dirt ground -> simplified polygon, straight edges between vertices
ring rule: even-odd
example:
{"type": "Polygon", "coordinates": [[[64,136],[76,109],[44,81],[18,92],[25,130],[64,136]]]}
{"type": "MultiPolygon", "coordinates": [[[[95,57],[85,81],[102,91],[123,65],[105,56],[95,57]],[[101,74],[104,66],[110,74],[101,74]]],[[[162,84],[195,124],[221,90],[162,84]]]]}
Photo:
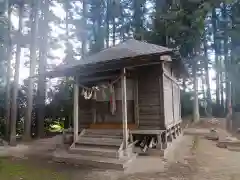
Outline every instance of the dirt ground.
{"type": "Polygon", "coordinates": [[[214,142],[203,139],[199,140],[199,145],[196,151],[196,156],[198,172],[195,174],[193,180],[199,180],[203,179],[210,180],[239,180],[240,178],[240,152],[238,152],[228,151],[227,149],[223,149],[216,147],[214,142]]]}
{"type": "MultiPolygon", "coordinates": [[[[166,168],[164,172],[145,174],[136,174],[122,178],[122,179],[141,180],[147,179],[152,180],[240,180],[240,152],[235,152],[224,149],[219,148],[216,146],[216,142],[207,140],[203,138],[190,136],[185,136],[184,140],[182,143],[181,148],[176,151],[174,155],[176,159],[176,162],[167,163],[166,168]]],[[[220,130],[220,131],[224,137],[227,133],[225,132],[220,130]]]]}
{"type": "MultiPolygon", "coordinates": [[[[68,165],[64,164],[57,164],[49,160],[44,160],[35,158],[26,160],[26,159],[13,158],[9,159],[3,159],[1,164],[2,168],[0,168],[0,179],[4,178],[11,180],[19,179],[20,176],[22,180],[29,180],[35,177],[42,178],[44,174],[44,179],[49,176],[49,179],[74,180],[80,180],[78,179],[87,180],[136,180],[147,179],[151,180],[180,179],[187,176],[189,177],[196,171],[195,166],[191,166],[194,164],[194,154],[193,152],[194,138],[189,136],[183,136],[181,142],[181,150],[177,151],[170,155],[169,154],[168,160],[162,160],[163,165],[160,164],[158,173],[156,170],[158,168],[154,168],[155,172],[142,173],[128,174],[124,174],[123,172],[112,170],[106,170],[90,169],[85,167],[68,165]],[[16,174],[18,177],[12,179],[12,174],[16,174]],[[8,171],[9,175],[5,173],[8,171]],[[7,165],[9,167],[4,167],[7,165]]],[[[146,161],[150,164],[141,164],[146,167],[153,165],[148,161],[146,161]]],[[[155,157],[157,158],[161,161],[160,157],[155,157]]]]}
{"type": "MultiPolygon", "coordinates": [[[[240,180],[240,152],[235,152],[216,147],[216,142],[207,140],[197,136],[191,136],[187,135],[182,137],[180,145],[168,158],[169,159],[162,160],[163,165],[160,167],[158,172],[150,172],[130,174],[125,174],[121,172],[112,170],[100,170],[87,168],[78,166],[78,167],[62,164],[56,164],[51,161],[36,160],[17,160],[20,166],[24,166],[26,165],[36,169],[35,175],[41,177],[41,174],[37,175],[38,169],[43,168],[47,169],[52,174],[56,174],[61,175],[61,178],[49,178],[51,179],[76,180],[80,179],[87,180],[240,180]]],[[[228,134],[224,131],[220,130],[221,136],[225,136],[228,134]]],[[[10,162],[16,164],[16,160],[11,159],[10,162]]],[[[152,164],[146,164],[146,163],[141,166],[149,166],[152,164]]],[[[31,178],[23,178],[23,180],[27,180],[31,178]]],[[[211,128],[210,126],[203,128],[211,128]]],[[[1,178],[1,170],[0,172],[0,180],[1,178]]]]}

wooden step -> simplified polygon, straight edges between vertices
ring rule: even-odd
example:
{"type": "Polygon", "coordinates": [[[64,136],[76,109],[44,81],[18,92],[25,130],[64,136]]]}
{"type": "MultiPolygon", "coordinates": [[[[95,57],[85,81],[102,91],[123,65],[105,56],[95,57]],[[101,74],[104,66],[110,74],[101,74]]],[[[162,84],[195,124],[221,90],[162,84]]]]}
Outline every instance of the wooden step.
{"type": "Polygon", "coordinates": [[[70,149],[69,151],[70,153],[83,155],[90,156],[96,156],[112,158],[118,158],[118,148],[112,149],[114,148],[108,147],[91,146],[87,146],[81,145],[83,146],[76,145],[76,146],[70,149]]]}
{"type": "Polygon", "coordinates": [[[85,132],[85,134],[89,135],[89,134],[93,135],[91,134],[105,135],[120,136],[124,135],[123,134],[123,131],[121,130],[102,129],[86,129],[85,132]]]}
{"type": "Polygon", "coordinates": [[[116,159],[114,158],[110,158],[95,156],[90,156],[75,154],[71,154],[66,151],[56,151],[53,155],[53,160],[56,162],[61,162],[79,165],[83,165],[88,166],[95,167],[103,169],[117,169],[122,170],[128,166],[135,158],[136,156],[123,160],[116,159]]]}
{"type": "Polygon", "coordinates": [[[150,125],[144,125],[140,124],[139,129],[139,130],[143,129],[142,130],[146,129],[151,130],[160,130],[158,129],[162,127],[162,125],[157,125],[159,126],[154,125],[156,126],[150,125]]]}
{"type": "Polygon", "coordinates": [[[218,141],[217,146],[222,147],[226,147],[231,146],[240,147],[240,141],[238,140],[231,140],[233,141],[229,140],[219,140],[219,143],[218,141]]]}
{"type": "Polygon", "coordinates": [[[100,138],[84,137],[80,137],[80,138],[76,144],[81,144],[90,145],[94,144],[92,145],[101,145],[112,146],[116,146],[120,147],[121,143],[122,143],[122,139],[118,139],[106,138],[100,138]]]}
{"type": "Polygon", "coordinates": [[[99,134],[90,134],[86,133],[88,134],[83,134],[82,138],[83,137],[87,137],[100,138],[108,138],[117,139],[121,139],[124,137],[117,135],[113,135],[99,134]]]}
{"type": "Polygon", "coordinates": [[[236,146],[234,146],[228,145],[227,148],[230,152],[231,151],[240,152],[240,147],[236,146]]]}

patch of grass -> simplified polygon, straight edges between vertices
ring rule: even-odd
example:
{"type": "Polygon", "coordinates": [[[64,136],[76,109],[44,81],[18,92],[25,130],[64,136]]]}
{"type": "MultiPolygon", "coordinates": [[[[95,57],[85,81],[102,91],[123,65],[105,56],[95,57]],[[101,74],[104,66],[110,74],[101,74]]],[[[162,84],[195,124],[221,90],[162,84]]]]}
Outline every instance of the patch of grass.
{"type": "Polygon", "coordinates": [[[68,177],[61,172],[58,172],[50,168],[43,166],[39,166],[23,160],[19,160],[8,158],[0,158],[0,180],[65,180],[69,179],[68,177]]]}

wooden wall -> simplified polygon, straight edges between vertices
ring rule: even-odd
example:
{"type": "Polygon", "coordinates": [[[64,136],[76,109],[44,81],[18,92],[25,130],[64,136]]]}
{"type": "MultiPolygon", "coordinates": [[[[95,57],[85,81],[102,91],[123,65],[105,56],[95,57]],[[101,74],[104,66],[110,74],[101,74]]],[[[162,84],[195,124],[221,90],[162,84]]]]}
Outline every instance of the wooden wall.
{"type": "Polygon", "coordinates": [[[161,76],[162,74],[161,66],[159,63],[159,65],[140,67],[137,72],[138,72],[138,85],[139,117],[139,125],[141,129],[160,129],[164,128],[164,116],[163,107],[162,86],[161,76]]]}
{"type": "MultiPolygon", "coordinates": [[[[179,87],[176,83],[176,78],[174,74],[174,71],[171,66],[171,63],[165,63],[164,65],[160,64],[135,68],[134,72],[130,78],[134,80],[133,84],[137,84],[138,97],[137,99],[138,103],[135,105],[136,98],[127,101],[128,111],[128,123],[138,123],[140,129],[165,129],[177,123],[181,120],[180,107],[180,91],[179,87]],[[168,76],[164,76],[163,70],[168,74],[168,76]]],[[[90,124],[94,123],[94,116],[97,118],[95,123],[122,123],[122,104],[120,99],[116,101],[117,110],[115,115],[111,115],[110,109],[109,102],[98,102],[91,100],[85,100],[80,94],[79,101],[79,127],[82,128],[82,127],[87,128],[90,124]],[[106,121],[102,122],[100,114],[105,114],[105,120],[106,121]],[[96,108],[96,112],[97,116],[94,115],[93,110],[94,106],[96,108]]],[[[135,93],[135,88],[133,90],[135,93]]]]}
{"type": "MultiPolygon", "coordinates": [[[[108,102],[96,102],[96,104],[97,118],[96,123],[122,123],[122,102],[121,100],[117,100],[116,103],[116,111],[114,115],[111,114],[110,109],[110,103],[108,102]],[[104,120],[103,122],[101,116],[104,116],[104,120]]],[[[133,100],[128,100],[127,103],[128,123],[134,123],[134,110],[133,112],[134,105],[133,100]]]]}
{"type": "Polygon", "coordinates": [[[164,101],[163,99],[164,103],[164,112],[165,126],[167,127],[173,125],[174,125],[174,121],[173,106],[174,105],[173,102],[173,94],[172,83],[171,78],[170,80],[167,76],[163,75],[163,87],[164,101]]]}
{"type": "MultiPolygon", "coordinates": [[[[80,130],[82,128],[88,128],[91,123],[93,122],[93,118],[92,107],[93,101],[91,100],[85,100],[83,96],[80,93],[79,95],[79,126],[80,130]]],[[[79,92],[81,92],[80,90],[79,92]]]]}
{"type": "MultiPolygon", "coordinates": [[[[122,101],[120,100],[116,100],[116,111],[114,115],[111,114],[110,109],[110,103],[109,101],[105,101],[85,100],[84,98],[80,93],[79,95],[79,128],[88,128],[90,125],[94,123],[94,110],[92,109],[96,108],[96,119],[95,123],[122,123],[122,101]]],[[[132,100],[127,100],[128,124],[129,123],[135,123],[134,120],[134,101],[132,100]]],[[[80,89],[79,93],[80,91],[81,93],[81,87],[80,89]]]]}
{"type": "Polygon", "coordinates": [[[139,118],[139,125],[141,129],[166,129],[172,126],[181,121],[180,104],[180,88],[177,82],[177,78],[175,75],[175,69],[172,68],[172,62],[163,62],[164,64],[149,66],[138,68],[138,84],[139,118]],[[166,73],[168,76],[163,75],[166,73]]]}
{"type": "Polygon", "coordinates": [[[177,78],[176,76],[175,69],[172,68],[171,63],[167,62],[166,61],[163,65],[163,74],[162,78],[163,84],[163,92],[164,110],[164,114],[165,128],[169,128],[174,125],[180,122],[181,121],[180,104],[180,88],[177,82],[177,78]]]}

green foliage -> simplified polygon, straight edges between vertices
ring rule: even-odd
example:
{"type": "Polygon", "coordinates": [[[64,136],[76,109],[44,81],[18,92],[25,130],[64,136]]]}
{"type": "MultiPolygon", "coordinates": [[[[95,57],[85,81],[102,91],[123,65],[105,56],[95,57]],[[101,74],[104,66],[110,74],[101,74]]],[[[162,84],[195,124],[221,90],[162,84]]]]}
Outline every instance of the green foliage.
{"type": "Polygon", "coordinates": [[[50,122],[49,126],[45,126],[47,127],[47,131],[52,132],[59,132],[59,133],[63,132],[64,128],[64,123],[63,122],[55,121],[50,120],[50,122]]]}

